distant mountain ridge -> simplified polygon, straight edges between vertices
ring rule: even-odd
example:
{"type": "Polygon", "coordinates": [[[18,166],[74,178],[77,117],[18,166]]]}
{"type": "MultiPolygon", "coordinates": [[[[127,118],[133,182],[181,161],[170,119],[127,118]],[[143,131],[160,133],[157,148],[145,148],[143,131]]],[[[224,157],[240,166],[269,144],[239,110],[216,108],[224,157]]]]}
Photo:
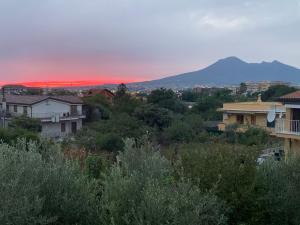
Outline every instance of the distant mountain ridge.
{"type": "Polygon", "coordinates": [[[227,58],[221,59],[209,66],[203,69],[197,71],[185,73],[160,79],[149,81],[129,84],[132,86],[142,86],[152,88],[164,87],[169,88],[178,88],[193,87],[197,85],[214,85],[218,86],[223,85],[236,85],[246,81],[251,81],[255,82],[264,81],[280,81],[289,82],[295,84],[300,84],[300,69],[282,63],[278,61],[255,63],[248,63],[236,57],[232,56],[227,58]]]}

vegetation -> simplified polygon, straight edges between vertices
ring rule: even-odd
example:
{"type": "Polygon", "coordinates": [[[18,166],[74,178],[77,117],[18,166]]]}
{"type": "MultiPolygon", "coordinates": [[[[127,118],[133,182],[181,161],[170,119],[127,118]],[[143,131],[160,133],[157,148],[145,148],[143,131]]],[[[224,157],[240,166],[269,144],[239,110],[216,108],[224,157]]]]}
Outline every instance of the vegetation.
{"type": "MultiPolygon", "coordinates": [[[[0,129],[0,177],[0,224],[79,225],[91,224],[108,225],[184,225],[188,224],[213,225],[298,225],[300,221],[300,194],[300,160],[299,156],[290,156],[288,160],[276,161],[271,158],[260,165],[256,162],[263,149],[273,145],[273,140],[265,130],[251,127],[244,133],[237,132],[237,125],[228,126],[225,132],[221,133],[207,128],[208,122],[221,118],[216,110],[225,101],[251,100],[252,96],[240,95],[235,96],[228,90],[215,90],[210,93],[196,93],[192,91],[183,92],[181,96],[171,90],[162,89],[156,90],[148,95],[148,101],[143,101],[128,93],[126,86],[121,84],[112,103],[99,95],[85,98],[87,118],[84,128],[73,138],[64,141],[62,145],[44,141],[37,136],[40,126],[37,121],[22,117],[14,119],[6,129],[0,129]],[[196,102],[193,108],[188,108],[183,102],[189,100],[196,102]],[[74,157],[70,152],[75,151],[74,157]]],[[[241,83],[241,93],[244,87],[241,83]]]]}

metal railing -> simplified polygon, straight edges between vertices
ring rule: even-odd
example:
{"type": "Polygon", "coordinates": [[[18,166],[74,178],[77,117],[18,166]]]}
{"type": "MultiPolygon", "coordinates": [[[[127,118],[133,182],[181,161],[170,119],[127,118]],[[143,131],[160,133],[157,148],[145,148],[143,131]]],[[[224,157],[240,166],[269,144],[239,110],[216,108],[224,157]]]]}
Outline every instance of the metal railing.
{"type": "Polygon", "coordinates": [[[32,115],[29,115],[33,118],[45,119],[54,117],[65,118],[76,116],[82,116],[84,115],[77,112],[77,113],[72,112],[74,113],[67,112],[53,113],[55,112],[50,112],[48,113],[32,113],[32,115]]]}
{"type": "Polygon", "coordinates": [[[300,135],[300,120],[291,120],[281,119],[277,119],[276,122],[275,130],[277,134],[278,133],[287,134],[300,135]]]}

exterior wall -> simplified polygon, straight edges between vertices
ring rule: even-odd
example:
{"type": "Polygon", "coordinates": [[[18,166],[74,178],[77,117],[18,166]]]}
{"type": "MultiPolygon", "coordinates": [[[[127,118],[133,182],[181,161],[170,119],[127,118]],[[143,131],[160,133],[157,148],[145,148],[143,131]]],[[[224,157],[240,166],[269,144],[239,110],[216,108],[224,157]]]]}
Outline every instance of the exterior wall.
{"type": "Polygon", "coordinates": [[[31,106],[26,105],[14,104],[7,104],[8,109],[7,112],[8,112],[12,115],[23,115],[24,113],[24,106],[27,106],[27,115],[30,116],[31,114],[31,106]],[[14,111],[15,105],[17,106],[17,112],[14,111]]]}
{"type": "Polygon", "coordinates": [[[82,119],[77,119],[79,120],[73,120],[61,121],[57,123],[47,122],[42,123],[42,130],[41,135],[44,137],[53,138],[64,137],[72,134],[72,122],[76,122],[77,126],[77,131],[81,129],[82,127],[82,119]],[[61,124],[64,123],[65,123],[65,132],[62,132],[61,129],[61,124]]]}
{"type": "Polygon", "coordinates": [[[284,148],[285,154],[287,157],[287,159],[289,155],[298,154],[300,153],[300,140],[288,138],[285,138],[284,144],[284,148]]]}
{"type": "Polygon", "coordinates": [[[256,126],[262,128],[263,128],[269,131],[273,131],[275,129],[267,127],[267,115],[262,113],[251,114],[243,113],[245,114],[239,113],[241,114],[227,114],[227,118],[226,120],[224,115],[223,117],[223,121],[219,126],[219,130],[224,131],[227,125],[234,124],[238,123],[237,122],[237,115],[242,115],[244,116],[244,120],[243,124],[240,124],[242,127],[238,129],[243,132],[246,130],[246,126],[256,126]],[[255,124],[251,124],[251,116],[255,116],[255,124]]]}
{"type": "MultiPolygon", "coordinates": [[[[71,104],[66,103],[53,100],[49,99],[33,105],[32,108],[32,117],[37,118],[43,118],[50,117],[54,115],[58,115],[63,116],[63,114],[71,113],[71,104]]],[[[77,107],[77,111],[78,115],[82,115],[82,105],[76,105],[77,107]]]]}

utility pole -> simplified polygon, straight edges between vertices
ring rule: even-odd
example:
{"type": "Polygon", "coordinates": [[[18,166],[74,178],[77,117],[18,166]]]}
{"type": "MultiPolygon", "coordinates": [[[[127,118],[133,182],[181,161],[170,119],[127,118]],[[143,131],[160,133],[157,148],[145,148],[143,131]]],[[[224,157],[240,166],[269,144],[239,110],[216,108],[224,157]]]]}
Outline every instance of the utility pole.
{"type": "Polygon", "coordinates": [[[5,92],[5,88],[3,85],[2,90],[2,113],[1,111],[2,117],[2,127],[5,128],[6,110],[7,106],[6,103],[5,92]]]}

